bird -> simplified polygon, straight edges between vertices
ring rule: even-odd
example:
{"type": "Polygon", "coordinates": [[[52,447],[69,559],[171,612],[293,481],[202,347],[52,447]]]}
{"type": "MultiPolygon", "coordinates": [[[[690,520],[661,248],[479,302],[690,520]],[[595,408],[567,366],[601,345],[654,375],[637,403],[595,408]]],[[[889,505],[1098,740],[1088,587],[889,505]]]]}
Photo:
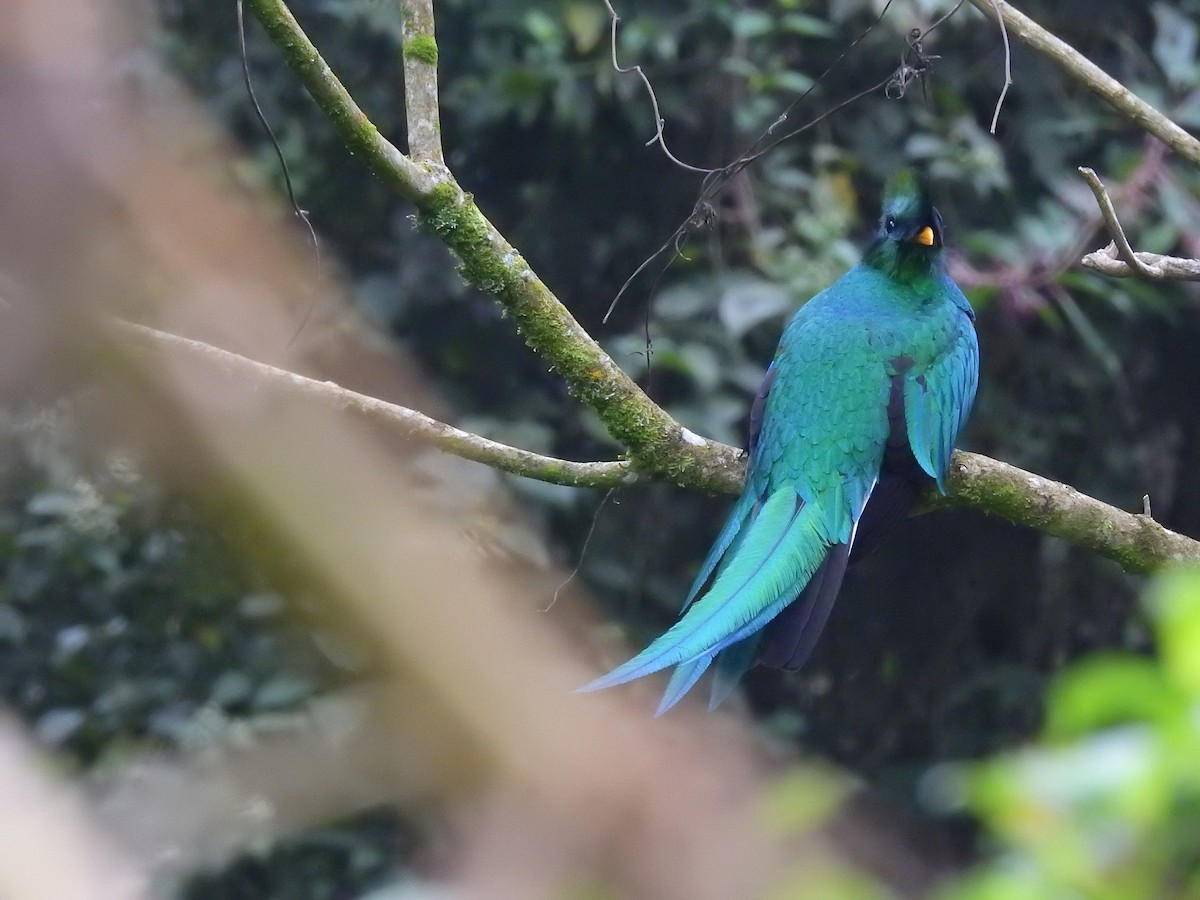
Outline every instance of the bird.
{"type": "Polygon", "coordinates": [[[833,607],[849,563],[864,556],[905,517],[920,494],[933,485],[944,494],[953,447],[970,414],[978,387],[979,351],[972,306],[946,271],[943,223],[925,179],[904,168],[887,179],[876,233],[858,265],[803,304],[789,321],[749,413],[746,484],[685,597],[679,621],[633,658],[579,689],[582,693],[609,688],[674,667],[656,714],[666,713],[714,666],[710,710],[730,694],[743,673],[755,664],[786,670],[798,670],[810,656],[833,607]]]}

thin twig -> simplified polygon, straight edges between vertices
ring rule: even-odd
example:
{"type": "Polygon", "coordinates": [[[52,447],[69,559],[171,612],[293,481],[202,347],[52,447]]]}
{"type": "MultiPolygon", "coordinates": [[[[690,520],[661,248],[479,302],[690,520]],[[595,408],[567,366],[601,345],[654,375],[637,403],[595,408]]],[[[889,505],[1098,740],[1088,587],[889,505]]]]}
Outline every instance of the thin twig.
{"type": "Polygon", "coordinates": [[[611,63],[614,70],[620,74],[635,73],[641,80],[649,97],[654,115],[656,132],[653,137],[647,142],[647,146],[657,143],[670,161],[684,170],[702,174],[709,173],[716,170],[696,166],[683,162],[667,146],[664,133],[665,121],[661,114],[656,94],[648,77],[644,72],[640,64],[624,67],[619,64],[617,49],[617,39],[620,17],[609,0],[604,1],[610,16],[610,33],[611,63]]]}
{"type": "Polygon", "coordinates": [[[579,574],[583,566],[585,556],[595,533],[600,516],[604,508],[614,495],[616,488],[610,488],[604,495],[594,512],[589,529],[579,552],[579,557],[575,566],[565,579],[557,586],[548,604],[539,611],[544,613],[548,612],[556,605],[561,593],[579,574]]]}
{"type": "Polygon", "coordinates": [[[1110,235],[1115,243],[1122,259],[1140,276],[1150,279],[1158,277],[1138,259],[1128,240],[1106,189],[1092,168],[1079,166],[1078,170],[1090,188],[1096,200],[1110,235]]]}
{"type": "Polygon", "coordinates": [[[288,348],[292,345],[309,322],[317,301],[317,289],[322,280],[323,268],[321,248],[317,233],[308,212],[299,205],[287,161],[280,144],[262,109],[253,86],[248,56],[244,17],[244,0],[237,0],[236,9],[237,26],[244,87],[258,121],[270,140],[279,164],[288,198],[294,214],[306,227],[314,255],[314,268],[313,295],[300,322],[288,343],[288,348]]]}
{"type": "Polygon", "coordinates": [[[994,0],[992,0],[992,5],[996,15],[1001,31],[1004,49],[1004,83],[996,104],[990,128],[990,134],[995,134],[1001,109],[1009,89],[1013,82],[1011,66],[1011,48],[1006,25],[1005,26],[1004,18],[994,0]]]}

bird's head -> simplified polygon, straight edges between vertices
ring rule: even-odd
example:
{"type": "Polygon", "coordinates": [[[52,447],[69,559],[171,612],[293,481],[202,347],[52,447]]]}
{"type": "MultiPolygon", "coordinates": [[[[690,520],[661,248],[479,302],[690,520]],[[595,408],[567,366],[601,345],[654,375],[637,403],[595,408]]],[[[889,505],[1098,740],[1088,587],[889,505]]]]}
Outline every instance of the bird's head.
{"type": "Polygon", "coordinates": [[[922,280],[941,274],[943,263],[943,226],[941,216],[933,205],[926,183],[910,170],[901,170],[892,176],[886,184],[877,235],[865,255],[867,263],[907,283],[922,280]]]}

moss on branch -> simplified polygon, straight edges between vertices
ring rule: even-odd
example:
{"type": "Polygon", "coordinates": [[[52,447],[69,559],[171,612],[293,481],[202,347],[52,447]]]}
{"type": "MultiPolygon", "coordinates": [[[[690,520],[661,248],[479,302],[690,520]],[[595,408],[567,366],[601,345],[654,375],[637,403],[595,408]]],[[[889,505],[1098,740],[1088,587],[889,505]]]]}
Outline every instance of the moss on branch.
{"type": "Polygon", "coordinates": [[[418,35],[405,42],[403,49],[405,59],[410,59],[418,61],[430,66],[436,67],[438,63],[438,50],[436,41],[431,35],[418,35]]]}

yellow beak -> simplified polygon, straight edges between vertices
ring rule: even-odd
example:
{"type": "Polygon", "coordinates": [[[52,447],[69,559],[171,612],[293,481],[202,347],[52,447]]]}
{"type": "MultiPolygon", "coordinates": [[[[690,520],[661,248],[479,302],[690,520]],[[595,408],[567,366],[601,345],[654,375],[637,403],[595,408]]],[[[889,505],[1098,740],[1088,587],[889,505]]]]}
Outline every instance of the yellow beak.
{"type": "Polygon", "coordinates": [[[935,241],[934,232],[930,226],[925,226],[914,236],[913,241],[918,244],[926,246],[933,246],[935,241]]]}

